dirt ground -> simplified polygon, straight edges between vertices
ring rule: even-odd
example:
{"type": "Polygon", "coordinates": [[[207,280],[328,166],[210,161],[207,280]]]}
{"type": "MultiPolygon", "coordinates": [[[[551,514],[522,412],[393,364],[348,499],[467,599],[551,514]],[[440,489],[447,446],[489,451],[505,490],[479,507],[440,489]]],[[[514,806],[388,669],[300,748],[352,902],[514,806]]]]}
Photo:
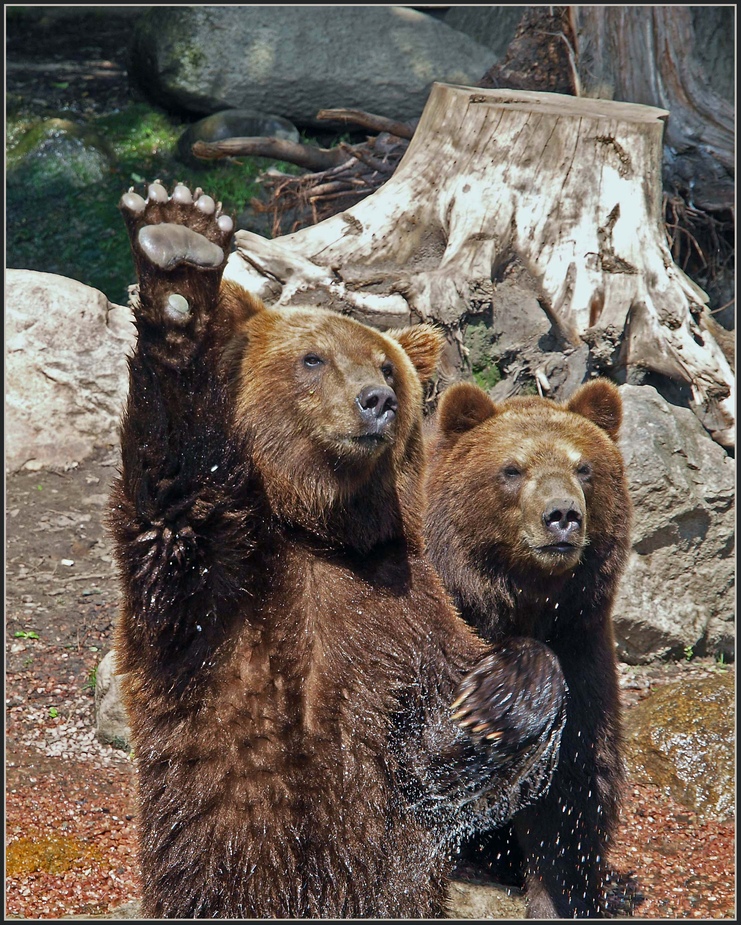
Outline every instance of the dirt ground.
{"type": "MultiPolygon", "coordinates": [[[[123,915],[140,893],[135,856],[136,823],[135,766],[126,753],[97,742],[94,731],[93,671],[111,645],[118,595],[110,545],[102,520],[117,462],[116,449],[106,448],[70,471],[23,471],[6,478],[6,916],[27,919],[70,917],[123,915]]],[[[618,913],[645,918],[733,918],[735,914],[734,821],[701,824],[694,814],[644,783],[630,781],[619,835],[611,856],[622,904],[618,913]]],[[[61,19],[49,14],[31,25],[8,25],[7,104],[51,113],[68,107],[81,112],[101,112],[126,103],[125,38],[130,27],[130,14],[112,14],[91,24],[91,12],[61,19]]],[[[631,707],[657,686],[685,672],[706,673],[713,665],[701,660],[623,671],[623,695],[629,724],[631,707]]]]}
{"type": "MultiPolygon", "coordinates": [[[[126,753],[96,741],[92,672],[111,646],[118,594],[110,543],[103,522],[109,489],[119,461],[115,448],[106,448],[70,471],[20,471],[6,479],[6,915],[35,919],[88,915],[107,916],[139,897],[135,852],[136,827],[135,766],[126,753]]],[[[701,823],[694,814],[644,783],[630,780],[620,830],[611,858],[616,884],[616,913],[644,918],[733,918],[735,913],[734,821],[701,823]]],[[[637,668],[621,667],[623,698],[629,727],[631,707],[660,685],[691,672],[703,676],[713,669],[712,661],[698,660],[637,668]]],[[[463,879],[482,880],[470,869],[463,879]]]]}

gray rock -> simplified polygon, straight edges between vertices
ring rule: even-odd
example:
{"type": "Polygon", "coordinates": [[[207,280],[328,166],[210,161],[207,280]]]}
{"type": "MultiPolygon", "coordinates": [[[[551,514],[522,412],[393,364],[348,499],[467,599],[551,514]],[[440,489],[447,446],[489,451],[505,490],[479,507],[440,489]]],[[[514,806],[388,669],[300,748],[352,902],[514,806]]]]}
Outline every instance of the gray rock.
{"type": "Polygon", "coordinates": [[[615,605],[614,618],[619,658],[634,665],[669,656],[680,656],[689,646],[698,654],[722,655],[731,660],[735,649],[734,612],[735,462],[708,435],[692,411],[668,404],[651,386],[624,385],[620,389],[625,409],[620,446],[625,459],[634,509],[632,549],[615,605]]]}
{"type": "Polygon", "coordinates": [[[77,913],[74,915],[61,916],[61,920],[73,920],[77,921],[84,920],[100,920],[121,919],[142,920],[141,903],[137,900],[131,900],[105,912],[85,914],[77,913]]]}
{"type": "Polygon", "coordinates": [[[491,50],[463,33],[409,7],[387,6],[235,6],[155,7],[137,21],[133,39],[130,73],[141,92],[163,106],[205,115],[225,108],[243,108],[276,113],[299,126],[328,126],[314,118],[320,108],[358,108],[403,121],[419,117],[434,81],[474,85],[495,61],[491,50]]]}
{"type": "Polygon", "coordinates": [[[490,66],[497,63],[503,58],[521,20],[525,9],[521,6],[461,6],[451,6],[444,16],[442,21],[447,25],[468,35],[480,43],[490,48],[496,54],[490,66]]]}
{"type": "Polygon", "coordinates": [[[54,467],[68,468],[92,454],[96,448],[118,445],[118,423],[128,387],[126,356],[135,341],[135,331],[128,308],[111,304],[101,292],[74,280],[42,272],[10,269],[6,270],[6,402],[5,407],[6,469],[54,467]]]}
{"type": "Polygon", "coordinates": [[[447,917],[457,919],[470,919],[482,921],[489,919],[526,919],[526,902],[524,896],[519,891],[495,884],[488,885],[459,881],[452,881],[449,890],[449,911],[447,917]]]}
{"type": "Polygon", "coordinates": [[[588,347],[561,349],[550,322],[536,296],[537,284],[523,267],[512,266],[501,280],[497,281],[491,296],[492,310],[471,318],[464,332],[464,342],[475,381],[490,394],[495,401],[502,401],[524,391],[536,392],[535,379],[539,375],[546,395],[558,401],[564,400],[585,379],[588,347]]]}
{"type": "Polygon", "coordinates": [[[293,124],[283,118],[254,110],[232,109],[218,112],[199,120],[188,127],[179,139],[177,147],[178,157],[185,164],[202,167],[207,165],[211,162],[196,157],[191,153],[192,145],[197,141],[214,142],[233,137],[272,137],[297,143],[301,140],[299,133],[293,124]]]}
{"type": "Polygon", "coordinates": [[[126,712],[123,704],[120,685],[122,676],[116,673],[115,651],[111,649],[97,666],[95,689],[95,726],[98,739],[103,743],[127,750],[131,749],[131,735],[126,712]]]}
{"type": "Polygon", "coordinates": [[[735,742],[735,694],[733,673],[719,670],[712,678],[688,679],[663,686],[630,711],[628,733],[626,737],[626,762],[632,779],[656,785],[665,793],[699,815],[702,820],[713,819],[725,820],[733,815],[735,804],[734,746],[735,742]]]}

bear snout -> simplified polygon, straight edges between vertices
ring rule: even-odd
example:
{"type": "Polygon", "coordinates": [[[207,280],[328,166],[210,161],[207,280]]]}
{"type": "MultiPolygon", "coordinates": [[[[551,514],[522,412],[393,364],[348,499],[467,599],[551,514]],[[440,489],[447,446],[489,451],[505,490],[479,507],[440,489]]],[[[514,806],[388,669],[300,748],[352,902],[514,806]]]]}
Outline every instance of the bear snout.
{"type": "Polygon", "coordinates": [[[576,499],[570,498],[564,499],[550,499],[545,506],[542,513],[542,520],[547,532],[555,544],[570,544],[579,539],[582,533],[584,517],[582,507],[576,499]]]}
{"type": "Polygon", "coordinates": [[[395,392],[388,386],[365,386],[358,394],[355,400],[360,412],[361,418],[366,427],[366,433],[371,434],[383,435],[395,419],[398,408],[398,402],[395,392]]]}

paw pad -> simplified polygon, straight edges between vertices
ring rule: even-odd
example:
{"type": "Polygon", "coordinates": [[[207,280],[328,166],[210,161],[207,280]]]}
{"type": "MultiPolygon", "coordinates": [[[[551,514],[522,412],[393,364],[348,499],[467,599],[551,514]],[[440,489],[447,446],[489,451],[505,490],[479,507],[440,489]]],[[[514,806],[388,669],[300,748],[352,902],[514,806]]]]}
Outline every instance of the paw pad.
{"type": "Polygon", "coordinates": [[[173,293],[168,297],[167,306],[168,314],[175,320],[182,320],[188,317],[190,313],[190,307],[188,301],[183,295],[173,293]]]}
{"type": "Polygon", "coordinates": [[[185,226],[171,223],[165,223],[157,225],[145,225],[139,230],[138,237],[139,245],[149,261],[165,271],[186,262],[204,268],[217,268],[224,262],[224,253],[223,249],[199,233],[185,226]]]}

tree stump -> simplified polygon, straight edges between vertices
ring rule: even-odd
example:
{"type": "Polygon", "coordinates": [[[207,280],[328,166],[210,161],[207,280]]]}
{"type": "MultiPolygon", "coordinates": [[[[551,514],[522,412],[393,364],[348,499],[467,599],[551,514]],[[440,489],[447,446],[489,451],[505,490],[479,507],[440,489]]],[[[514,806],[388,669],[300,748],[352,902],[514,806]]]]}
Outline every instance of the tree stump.
{"type": "Polygon", "coordinates": [[[376,192],[353,207],[318,224],[270,241],[240,230],[225,274],[274,305],[322,305],[383,329],[425,319],[445,326],[451,344],[441,373],[443,388],[466,364],[461,332],[470,317],[491,307],[498,270],[515,260],[527,269],[542,307],[565,344],[589,347],[592,368],[618,377],[636,366],[688,384],[693,408],[717,442],[729,447],[734,443],[734,380],[728,362],[705,325],[704,308],[708,298],[672,261],[662,221],[662,137],[667,111],[642,105],[513,90],[488,90],[435,83],[414,136],[393,177],[376,192]]]}

